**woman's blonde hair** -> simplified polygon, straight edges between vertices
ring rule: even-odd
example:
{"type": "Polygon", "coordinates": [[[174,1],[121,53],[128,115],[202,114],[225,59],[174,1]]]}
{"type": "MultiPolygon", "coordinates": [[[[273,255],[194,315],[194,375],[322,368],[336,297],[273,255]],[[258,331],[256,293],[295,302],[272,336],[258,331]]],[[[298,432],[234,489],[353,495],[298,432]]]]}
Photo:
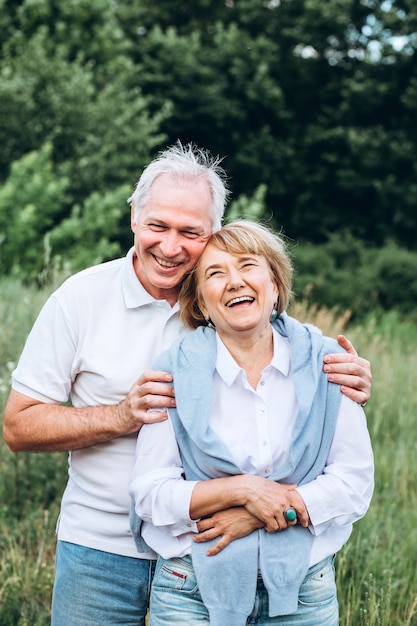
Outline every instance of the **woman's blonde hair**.
{"type": "MultiPolygon", "coordinates": [[[[287,308],[292,294],[292,282],[293,268],[287,250],[286,243],[282,237],[265,226],[248,220],[239,220],[226,225],[212,235],[208,242],[221,250],[238,255],[248,253],[263,257],[268,263],[273,281],[276,283],[279,295],[276,309],[279,316],[287,308]]],[[[192,272],[185,278],[180,291],[179,299],[181,319],[186,326],[193,329],[208,324],[199,307],[200,294],[197,279],[197,270],[199,263],[198,261],[192,272]]]]}

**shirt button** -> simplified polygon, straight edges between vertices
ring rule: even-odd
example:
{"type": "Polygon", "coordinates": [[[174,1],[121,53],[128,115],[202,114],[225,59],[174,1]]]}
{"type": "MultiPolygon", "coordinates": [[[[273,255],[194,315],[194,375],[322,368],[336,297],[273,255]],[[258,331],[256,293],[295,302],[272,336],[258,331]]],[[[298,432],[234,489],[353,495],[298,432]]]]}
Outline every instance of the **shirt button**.
{"type": "Polygon", "coordinates": [[[267,468],[264,469],[264,474],[269,474],[270,472],[271,471],[267,468]]]}
{"type": "Polygon", "coordinates": [[[265,440],[264,441],[263,439],[262,444],[264,447],[267,443],[267,441],[265,440]]]}
{"type": "Polygon", "coordinates": [[[261,386],[265,385],[265,381],[263,380],[261,380],[260,383],[261,386]]]}

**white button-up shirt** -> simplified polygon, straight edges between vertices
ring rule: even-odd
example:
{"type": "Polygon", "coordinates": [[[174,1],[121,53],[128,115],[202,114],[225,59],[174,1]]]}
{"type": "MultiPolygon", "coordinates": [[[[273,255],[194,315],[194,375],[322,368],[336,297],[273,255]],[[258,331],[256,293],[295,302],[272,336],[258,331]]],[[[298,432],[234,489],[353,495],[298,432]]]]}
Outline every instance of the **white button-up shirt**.
{"type": "MultiPolygon", "coordinates": [[[[274,331],[274,355],[270,365],[265,368],[255,391],[249,384],[244,370],[238,366],[218,337],[216,371],[214,376],[210,425],[229,448],[243,472],[267,477],[286,461],[298,407],[291,367],[290,348],[287,340],[274,331]]],[[[350,536],[353,522],[366,513],[373,491],[373,455],[364,412],[360,406],[343,395],[334,437],[324,472],[313,481],[297,488],[305,502],[311,521],[310,530],[314,536],[310,559],[310,566],[339,550],[350,536]]],[[[181,460],[172,424],[168,421],[143,426],[138,438],[135,465],[130,489],[136,503],[136,511],[143,521],[142,528],[143,538],[149,546],[164,557],[183,556],[191,552],[192,532],[198,532],[196,522],[189,517],[190,501],[195,482],[183,480],[181,460]]]]}

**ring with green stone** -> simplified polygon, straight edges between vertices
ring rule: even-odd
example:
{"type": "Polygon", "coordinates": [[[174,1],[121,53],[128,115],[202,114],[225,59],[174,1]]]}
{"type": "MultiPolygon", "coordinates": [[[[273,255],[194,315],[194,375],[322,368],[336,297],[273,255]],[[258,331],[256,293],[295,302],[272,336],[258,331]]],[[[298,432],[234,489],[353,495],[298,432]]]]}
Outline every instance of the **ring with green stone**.
{"type": "Polygon", "coordinates": [[[285,517],[288,522],[292,522],[296,520],[297,518],[297,514],[294,508],[291,507],[287,509],[284,514],[285,517]]]}

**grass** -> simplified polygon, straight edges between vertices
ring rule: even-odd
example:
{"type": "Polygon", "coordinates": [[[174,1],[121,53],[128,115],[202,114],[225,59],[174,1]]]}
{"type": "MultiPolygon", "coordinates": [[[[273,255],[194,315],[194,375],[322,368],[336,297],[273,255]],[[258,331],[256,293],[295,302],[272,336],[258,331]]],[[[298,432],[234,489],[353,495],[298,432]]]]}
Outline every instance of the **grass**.
{"type": "MultiPolygon", "coordinates": [[[[376,486],[373,500],[367,516],[355,524],[351,539],[337,557],[336,563],[341,619],[341,626],[417,626],[417,575],[416,571],[417,537],[417,479],[416,475],[417,441],[417,376],[417,329],[413,324],[401,323],[393,312],[378,320],[370,318],[363,324],[346,329],[348,317],[320,308],[309,309],[299,303],[292,311],[297,317],[314,323],[332,336],[345,331],[361,355],[371,359],[374,377],[372,398],[366,409],[374,449],[376,468],[376,486]]],[[[0,442],[0,626],[46,626],[50,619],[49,610],[54,568],[55,528],[61,494],[66,480],[66,455],[10,453],[4,442],[0,442]]],[[[33,290],[14,281],[3,279],[0,283],[0,407],[1,413],[9,391],[10,375],[32,323],[46,296],[46,292],[33,290]]]]}

